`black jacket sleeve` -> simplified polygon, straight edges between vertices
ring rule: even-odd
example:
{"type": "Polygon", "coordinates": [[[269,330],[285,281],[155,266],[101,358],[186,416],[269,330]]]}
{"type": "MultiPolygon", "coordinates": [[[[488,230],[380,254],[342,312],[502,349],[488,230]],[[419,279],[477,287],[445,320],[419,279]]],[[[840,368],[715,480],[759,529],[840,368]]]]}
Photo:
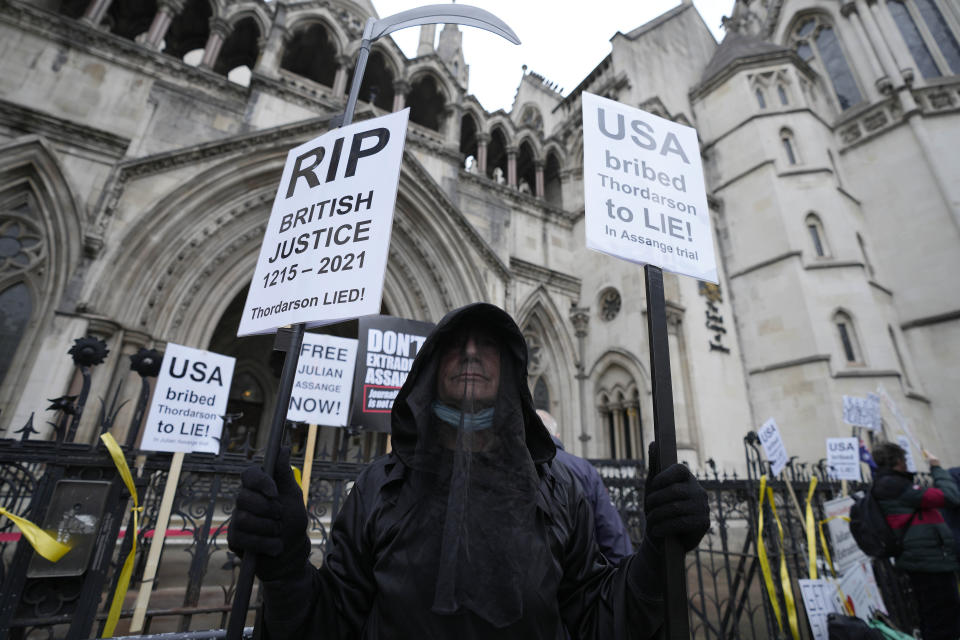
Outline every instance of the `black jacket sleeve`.
{"type": "Polygon", "coordinates": [[[322,567],[318,568],[307,562],[301,571],[288,579],[264,582],[264,621],[269,640],[290,640],[315,637],[343,640],[356,637],[367,619],[375,597],[375,590],[368,546],[369,536],[365,529],[364,484],[367,479],[365,472],[358,479],[335,520],[328,545],[329,552],[322,567]]]}
{"type": "Polygon", "coordinates": [[[664,606],[662,592],[664,566],[660,551],[648,540],[644,541],[637,552],[627,557],[616,567],[609,565],[600,553],[595,541],[589,504],[577,487],[572,487],[569,495],[567,528],[569,536],[564,559],[564,575],[559,592],[559,602],[564,621],[572,637],[594,640],[655,638],[663,622],[664,606]]]}

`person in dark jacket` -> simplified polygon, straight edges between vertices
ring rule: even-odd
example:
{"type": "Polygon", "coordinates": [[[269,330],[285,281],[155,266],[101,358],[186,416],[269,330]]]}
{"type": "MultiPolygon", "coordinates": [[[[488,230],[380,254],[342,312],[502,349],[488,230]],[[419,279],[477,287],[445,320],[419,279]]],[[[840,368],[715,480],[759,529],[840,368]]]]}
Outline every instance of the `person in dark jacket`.
{"type": "Polygon", "coordinates": [[[934,487],[924,488],[914,482],[914,475],[906,470],[906,453],[900,446],[887,442],[875,446],[873,456],[878,468],[874,478],[873,491],[891,528],[903,536],[903,552],[895,561],[896,567],[908,574],[918,603],[924,640],[957,640],[960,636],[960,595],[954,572],[958,567],[952,534],[938,509],[960,505],[960,491],[950,474],[942,468],[937,457],[928,456],[934,487]]]}
{"type": "Polygon", "coordinates": [[[611,564],[618,565],[622,559],[633,553],[633,548],[628,532],[618,512],[612,503],[607,490],[597,469],[588,461],[566,451],[559,437],[558,424],[551,414],[543,410],[537,410],[537,414],[549,433],[556,447],[555,459],[565,465],[579,482],[590,505],[593,516],[596,541],[605,557],[611,564]]]}
{"type": "MultiPolygon", "coordinates": [[[[955,550],[958,560],[960,560],[960,506],[947,507],[942,510],[945,520],[953,533],[955,550]]],[[[960,487],[960,467],[953,467],[948,470],[955,483],[960,487]]]]}
{"type": "Polygon", "coordinates": [[[528,349],[516,323],[502,309],[481,302],[447,314],[424,343],[394,403],[391,416],[393,451],[364,468],[334,522],[322,567],[311,565],[306,513],[285,454],[280,454],[273,479],[257,468],[246,469],[228,533],[229,546],[236,552],[255,552],[264,596],[264,631],[271,640],[311,638],[338,639],[562,639],[567,636],[589,639],[654,638],[664,620],[662,539],[674,535],[686,550],[695,548],[709,526],[706,493],[682,464],[651,474],[646,490],[647,534],[639,550],[616,567],[608,563],[595,544],[589,503],[568,469],[554,460],[556,448],[535,412],[526,379],[528,349]]]}

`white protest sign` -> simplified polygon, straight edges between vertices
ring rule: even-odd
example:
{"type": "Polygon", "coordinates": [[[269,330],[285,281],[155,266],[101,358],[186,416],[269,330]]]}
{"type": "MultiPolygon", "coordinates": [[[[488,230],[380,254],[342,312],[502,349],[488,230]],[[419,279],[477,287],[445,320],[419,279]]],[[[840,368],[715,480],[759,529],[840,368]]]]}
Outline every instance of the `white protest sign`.
{"type": "Polygon", "coordinates": [[[853,566],[869,559],[859,548],[850,531],[849,522],[843,518],[849,518],[850,507],[855,503],[853,497],[845,496],[824,503],[824,513],[828,520],[827,527],[831,540],[833,551],[832,558],[838,573],[843,575],[853,566]]]}
{"type": "Polygon", "coordinates": [[[585,92],[582,96],[583,111],[585,213],[586,244],[589,248],[638,263],[655,265],[665,270],[717,283],[717,269],[698,139],[696,130],[614,101],[585,92]]]}
{"type": "Polygon", "coordinates": [[[905,462],[907,471],[911,473],[916,473],[917,469],[912,452],[911,443],[908,437],[903,435],[898,435],[896,439],[899,446],[905,450],[905,462]]]}
{"type": "Polygon", "coordinates": [[[894,416],[903,432],[907,435],[913,445],[922,451],[922,448],[909,427],[909,422],[899,409],[882,385],[878,385],[877,393],[889,410],[894,416]]]}
{"type": "Polygon", "coordinates": [[[379,313],[396,196],[409,109],[333,130],[289,151],[238,330],[238,336],[270,332],[283,325],[303,323],[315,326],[350,318],[379,313]]]}
{"type": "Polygon", "coordinates": [[[881,422],[879,398],[876,394],[868,394],[867,398],[843,395],[843,421],[849,425],[867,428],[876,430],[881,428],[881,422]]]}
{"type": "Polygon", "coordinates": [[[177,452],[201,452],[217,454],[220,447],[219,443],[235,364],[234,358],[168,342],[155,388],[140,447],[143,450],[177,452]]]}
{"type": "Polygon", "coordinates": [[[836,586],[827,580],[821,579],[814,580],[810,579],[798,579],[802,598],[814,640],[828,640],[829,636],[828,631],[827,616],[832,613],[844,613],[836,604],[836,586]]]}
{"type": "Polygon", "coordinates": [[[869,619],[873,610],[879,610],[886,615],[887,611],[868,558],[855,564],[847,570],[839,580],[839,586],[846,599],[847,604],[853,608],[853,615],[865,620],[869,619]]]}
{"type": "Polygon", "coordinates": [[[855,481],[861,481],[861,463],[859,455],[859,442],[857,437],[846,437],[842,438],[826,438],[828,475],[833,479],[855,481]]]}
{"type": "Polygon", "coordinates": [[[345,426],[348,418],[351,388],[356,360],[357,339],[305,333],[299,357],[287,415],[288,420],[328,426],[345,426]]]}
{"type": "Polygon", "coordinates": [[[774,418],[769,418],[758,431],[758,434],[768,460],[772,466],[772,475],[777,477],[788,462],[788,456],[776,423],[774,418]]]}

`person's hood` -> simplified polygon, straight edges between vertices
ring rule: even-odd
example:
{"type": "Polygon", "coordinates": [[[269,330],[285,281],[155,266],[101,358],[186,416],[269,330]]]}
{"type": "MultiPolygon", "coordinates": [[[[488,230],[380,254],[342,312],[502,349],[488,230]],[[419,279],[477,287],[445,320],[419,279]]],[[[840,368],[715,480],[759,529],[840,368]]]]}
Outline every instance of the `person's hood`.
{"type": "Polygon", "coordinates": [[[527,381],[528,352],[525,340],[518,326],[505,311],[494,305],[486,303],[474,303],[452,311],[441,319],[418,353],[409,373],[394,402],[391,417],[392,448],[406,465],[410,466],[417,443],[418,433],[416,421],[429,414],[431,403],[435,395],[435,374],[439,348],[457,331],[467,325],[479,324],[499,336],[507,358],[513,358],[513,363],[501,362],[501,367],[508,366],[516,367],[519,395],[523,411],[526,446],[534,463],[546,462],[554,457],[556,448],[535,410],[527,381]]]}

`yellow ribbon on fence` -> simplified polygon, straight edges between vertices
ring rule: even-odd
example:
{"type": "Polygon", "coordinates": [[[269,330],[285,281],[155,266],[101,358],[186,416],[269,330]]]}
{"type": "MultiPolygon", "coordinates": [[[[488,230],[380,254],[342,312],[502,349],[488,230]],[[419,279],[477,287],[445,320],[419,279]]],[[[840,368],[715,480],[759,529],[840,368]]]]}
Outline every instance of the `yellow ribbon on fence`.
{"type": "Polygon", "coordinates": [[[302,476],[302,472],[298,467],[291,465],[291,469],[293,473],[295,481],[300,489],[303,490],[302,476]]]}
{"type": "Polygon", "coordinates": [[[794,640],[800,640],[798,619],[794,595],[785,556],[783,552],[784,540],[783,528],[775,506],[773,489],[767,486],[767,476],[761,476],[757,544],[759,561],[769,597],[779,628],[783,632],[783,623],[764,541],[763,542],[764,501],[768,500],[778,529],[779,545],[781,550],[779,568],[779,574],[785,602],[789,627],[794,640]]]}
{"type": "Polygon", "coordinates": [[[133,512],[133,535],[131,549],[123,564],[104,627],[102,638],[108,638],[112,637],[119,618],[132,574],[137,547],[138,525],[138,514],[142,511],[131,472],[121,449],[110,433],[103,433],[101,438],[134,502],[133,512]]]}
{"type": "MultiPolygon", "coordinates": [[[[805,512],[807,545],[809,560],[809,579],[818,579],[816,561],[816,540],[814,528],[815,521],[812,504],[812,499],[818,481],[816,476],[811,476],[808,489],[805,512]]],[[[827,550],[825,544],[823,549],[827,550]]]]}
{"type": "Polygon", "coordinates": [[[59,542],[55,538],[35,524],[26,519],[13,514],[0,506],[0,516],[5,516],[18,528],[23,536],[38,554],[51,562],[57,562],[71,549],[70,545],[59,542]]]}

